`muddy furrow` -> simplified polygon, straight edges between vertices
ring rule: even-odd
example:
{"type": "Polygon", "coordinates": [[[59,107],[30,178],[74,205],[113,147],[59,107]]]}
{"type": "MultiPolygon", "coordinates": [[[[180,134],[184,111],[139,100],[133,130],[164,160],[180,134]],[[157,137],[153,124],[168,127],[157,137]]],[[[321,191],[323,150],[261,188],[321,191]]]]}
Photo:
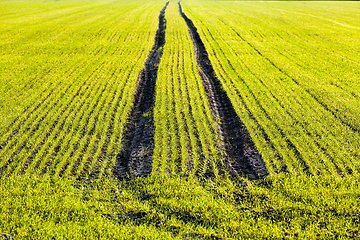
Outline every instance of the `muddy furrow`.
{"type": "Polygon", "coordinates": [[[154,146],[154,135],[155,131],[153,114],[155,101],[155,90],[158,68],[163,51],[163,47],[165,43],[165,31],[166,27],[165,10],[169,3],[168,1],[160,12],[159,19],[158,29],[156,32],[154,45],[144,65],[144,67],[140,72],[137,82],[134,95],[134,107],[130,114],[130,120],[124,133],[122,150],[117,156],[116,163],[113,170],[115,175],[119,178],[123,179],[123,178],[139,176],[145,176],[150,174],[152,170],[152,158],[154,146]]]}
{"type": "Polygon", "coordinates": [[[223,140],[226,153],[226,161],[229,166],[229,169],[232,175],[239,176],[245,176],[251,179],[257,179],[265,177],[269,174],[264,162],[260,154],[256,148],[247,129],[237,114],[228,96],[221,86],[221,82],[216,77],[214,70],[210,61],[205,47],[192,21],[185,15],[179,1],[179,11],[188,26],[191,37],[193,41],[195,53],[196,53],[199,72],[204,84],[208,99],[215,118],[220,120],[219,130],[223,140]]]}

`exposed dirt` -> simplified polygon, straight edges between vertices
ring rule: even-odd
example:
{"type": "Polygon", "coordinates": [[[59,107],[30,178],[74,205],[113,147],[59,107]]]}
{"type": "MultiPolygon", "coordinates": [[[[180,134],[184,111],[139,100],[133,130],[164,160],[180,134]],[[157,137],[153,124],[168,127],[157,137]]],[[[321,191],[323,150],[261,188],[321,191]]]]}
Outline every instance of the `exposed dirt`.
{"type": "Polygon", "coordinates": [[[154,45],[139,75],[134,95],[134,106],[130,116],[130,121],[128,124],[124,134],[122,151],[117,156],[117,162],[114,167],[114,174],[119,178],[123,178],[139,176],[145,176],[150,174],[152,170],[152,158],[154,146],[154,136],[155,130],[153,113],[155,101],[155,90],[158,68],[161,58],[163,52],[162,48],[165,43],[165,32],[166,26],[165,11],[169,2],[168,1],[160,12],[158,29],[156,33],[154,45]]]}
{"type": "Polygon", "coordinates": [[[255,146],[248,131],[236,112],[229,98],[223,89],[220,82],[216,76],[205,47],[192,21],[185,15],[179,1],[179,11],[188,26],[190,35],[193,41],[195,53],[196,53],[199,72],[204,84],[204,85],[215,119],[220,119],[220,128],[219,130],[225,144],[226,158],[231,174],[237,176],[245,176],[251,179],[257,179],[265,177],[269,174],[264,162],[261,156],[255,146]]]}

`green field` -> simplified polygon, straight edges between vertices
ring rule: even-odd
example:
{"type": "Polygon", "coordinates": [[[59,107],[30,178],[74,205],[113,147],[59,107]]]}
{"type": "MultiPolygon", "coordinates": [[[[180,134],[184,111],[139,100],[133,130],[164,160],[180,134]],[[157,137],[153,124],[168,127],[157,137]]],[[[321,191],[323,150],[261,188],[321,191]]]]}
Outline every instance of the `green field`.
{"type": "Polygon", "coordinates": [[[187,20],[180,14],[178,2],[134,0],[18,1],[4,0],[0,5],[0,239],[238,239],[344,239],[360,237],[360,24],[360,2],[264,1],[223,1],[185,0],[180,3],[187,20]],[[241,139],[241,144],[232,146],[234,139],[241,139]],[[189,20],[197,29],[197,33],[189,26],[189,20]],[[152,84],[155,90],[143,90],[152,84]],[[163,22],[160,12],[164,8],[163,22]]]}

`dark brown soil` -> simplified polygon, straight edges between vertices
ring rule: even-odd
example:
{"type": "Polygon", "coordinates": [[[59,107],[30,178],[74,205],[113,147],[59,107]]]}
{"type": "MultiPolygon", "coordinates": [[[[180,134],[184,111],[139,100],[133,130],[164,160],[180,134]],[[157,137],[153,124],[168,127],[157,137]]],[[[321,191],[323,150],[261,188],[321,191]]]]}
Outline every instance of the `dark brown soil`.
{"type": "Polygon", "coordinates": [[[221,83],[216,76],[212,65],[208,57],[208,54],[204,45],[192,21],[185,15],[179,1],[179,11],[188,26],[190,35],[193,41],[195,53],[196,53],[199,72],[203,82],[215,119],[220,119],[220,133],[225,143],[226,161],[232,175],[239,176],[245,176],[251,179],[258,179],[269,175],[268,171],[262,158],[255,146],[248,131],[236,112],[227,94],[223,89],[221,83]]]}
{"type": "Polygon", "coordinates": [[[155,130],[153,113],[155,101],[155,90],[158,68],[161,58],[163,52],[162,48],[165,43],[165,32],[166,26],[165,11],[168,3],[168,1],[160,12],[158,29],[156,33],[154,45],[139,75],[134,95],[134,106],[130,116],[130,120],[125,131],[123,139],[123,146],[122,150],[117,156],[117,162],[114,167],[114,174],[121,179],[129,177],[141,176],[145,176],[150,174],[152,170],[152,158],[154,146],[154,136],[155,130]]]}

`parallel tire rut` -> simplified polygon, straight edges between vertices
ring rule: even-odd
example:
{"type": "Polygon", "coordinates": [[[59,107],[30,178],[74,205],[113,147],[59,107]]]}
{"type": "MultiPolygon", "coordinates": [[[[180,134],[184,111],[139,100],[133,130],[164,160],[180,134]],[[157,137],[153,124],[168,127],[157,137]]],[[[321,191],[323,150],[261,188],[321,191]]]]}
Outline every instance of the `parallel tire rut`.
{"type": "Polygon", "coordinates": [[[212,65],[208,57],[208,54],[204,45],[192,21],[185,15],[179,2],[179,10],[180,14],[188,26],[190,35],[193,41],[194,48],[196,55],[200,75],[203,81],[212,110],[215,118],[220,120],[220,133],[225,144],[225,149],[228,167],[232,175],[239,176],[245,176],[251,179],[258,179],[270,175],[261,156],[254,144],[248,131],[236,112],[228,96],[221,86],[221,82],[217,78],[212,65]]]}
{"type": "Polygon", "coordinates": [[[130,114],[130,120],[124,133],[122,150],[117,156],[116,163],[113,170],[115,175],[119,178],[123,179],[123,178],[139,176],[145,176],[150,174],[152,170],[152,158],[154,146],[154,135],[155,131],[153,114],[155,99],[155,90],[158,67],[163,51],[163,47],[165,43],[165,31],[166,27],[165,10],[169,3],[168,1],[160,12],[158,29],[156,33],[154,45],[144,65],[144,67],[140,72],[137,82],[134,95],[134,106],[132,111],[130,114]]]}

